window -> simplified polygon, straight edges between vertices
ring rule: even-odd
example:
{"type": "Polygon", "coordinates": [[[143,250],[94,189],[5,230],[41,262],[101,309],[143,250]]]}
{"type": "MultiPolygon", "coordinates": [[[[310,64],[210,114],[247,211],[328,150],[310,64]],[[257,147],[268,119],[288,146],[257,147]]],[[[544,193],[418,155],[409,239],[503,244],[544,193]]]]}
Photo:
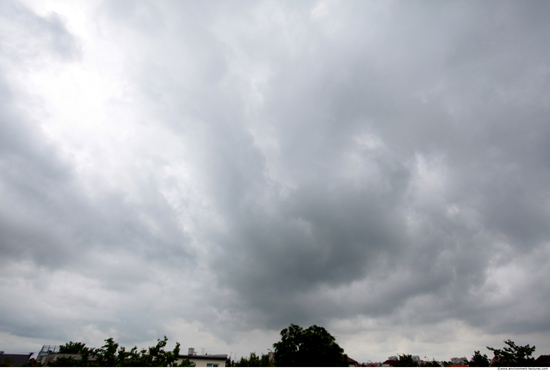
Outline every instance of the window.
{"type": "Polygon", "coordinates": [[[207,367],[218,367],[219,364],[215,363],[216,364],[212,363],[207,363],[207,367]]]}

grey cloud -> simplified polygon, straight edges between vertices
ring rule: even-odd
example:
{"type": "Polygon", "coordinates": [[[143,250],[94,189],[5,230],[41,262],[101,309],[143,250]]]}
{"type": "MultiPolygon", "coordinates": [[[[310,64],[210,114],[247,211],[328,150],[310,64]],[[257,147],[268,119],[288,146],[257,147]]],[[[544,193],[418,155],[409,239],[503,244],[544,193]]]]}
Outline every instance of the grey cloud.
{"type": "MultiPolygon", "coordinates": [[[[386,301],[386,309],[421,294],[443,295],[447,289],[455,292],[448,298],[451,304],[486,282],[487,267],[499,247],[487,246],[487,238],[477,238],[480,232],[511,237],[518,248],[547,239],[545,203],[527,201],[526,197],[545,200],[547,129],[542,123],[547,116],[546,107],[536,94],[546,95],[543,85],[531,85],[531,77],[519,65],[531,72],[541,68],[545,57],[527,46],[531,42],[538,45],[547,33],[546,25],[519,33],[513,22],[504,22],[491,12],[497,4],[491,3],[484,9],[469,3],[455,6],[441,6],[424,13],[425,7],[416,10],[417,19],[407,11],[396,12],[394,19],[397,31],[388,31],[388,47],[355,57],[352,51],[343,50],[357,59],[341,60],[328,46],[317,48],[315,56],[308,55],[306,47],[294,54],[278,43],[258,48],[280,56],[269,68],[276,73],[265,88],[265,121],[273,125],[280,148],[282,166],[299,188],[287,201],[295,213],[283,214],[286,221],[293,217],[303,220],[304,232],[283,232],[268,218],[269,227],[257,226],[261,213],[254,213],[254,222],[241,222],[248,226],[234,243],[226,239],[219,243],[228,246],[227,273],[221,273],[222,282],[231,282],[242,297],[268,311],[281,296],[310,289],[331,279],[336,285],[367,277],[370,245],[382,246],[381,251],[402,250],[390,265],[396,272],[411,264],[412,283],[394,291],[397,299],[386,301]],[[432,235],[417,237],[417,243],[407,238],[395,239],[405,229],[398,214],[410,207],[404,198],[386,204],[389,194],[368,194],[379,202],[366,203],[359,195],[353,198],[345,186],[340,187],[334,171],[341,152],[349,147],[350,137],[365,130],[375,131],[402,162],[418,151],[428,154],[443,153],[459,186],[454,186],[443,202],[477,210],[481,216],[481,225],[472,226],[469,220],[451,222],[447,216],[434,209],[419,210],[422,224],[431,230],[432,235]],[[529,108],[513,101],[519,90],[534,96],[529,108]],[[470,28],[463,32],[462,24],[472,12],[476,14],[470,28]],[[341,70],[352,71],[352,78],[342,81],[341,70]],[[455,17],[449,30],[440,28],[450,18],[455,17]],[[297,237],[309,230],[316,238],[297,237]],[[322,192],[324,182],[332,185],[331,191],[322,192]],[[433,19],[437,21],[434,29],[426,25],[433,19]],[[322,262],[323,251],[328,251],[326,264],[322,262]],[[540,113],[529,119],[533,108],[540,113]],[[477,41],[491,46],[475,47],[477,41]],[[427,94],[427,103],[422,102],[421,94],[427,94]],[[262,303],[264,292],[269,301],[262,303]],[[495,158],[495,150],[503,157],[495,158]],[[401,39],[407,35],[413,40],[401,39]]],[[[506,3],[499,16],[514,18],[514,4],[506,3]]],[[[227,220],[239,219],[243,213],[241,207],[228,215],[227,220]]],[[[349,49],[369,50],[358,42],[349,49]]],[[[289,302],[288,312],[296,312],[295,302],[289,302]]],[[[315,309],[308,307],[300,310],[314,314],[315,309]]],[[[243,174],[247,168],[239,167],[237,174],[243,174]]],[[[453,315],[461,318],[462,314],[456,310],[453,315]]]]}
{"type": "MultiPolygon", "coordinates": [[[[455,319],[490,334],[547,332],[547,294],[548,195],[549,173],[548,51],[543,46],[550,29],[545,21],[549,8],[544,3],[465,2],[333,3],[310,2],[193,3],[105,2],[94,16],[101,20],[100,34],[119,46],[128,59],[125,78],[131,81],[133,107],[140,112],[134,130],[158,127],[171,139],[165,145],[182,147],[181,158],[167,158],[144,152],[134,153],[136,165],[120,170],[136,184],[141,202],[132,202],[124,188],[87,195],[71,165],[7,103],[0,107],[5,122],[1,185],[10,198],[0,211],[1,252],[13,262],[31,258],[55,271],[80,269],[85,277],[101,276],[99,286],[120,296],[109,320],[97,321],[102,329],[119,328],[126,340],[143,339],[163,325],[161,319],[139,320],[159,314],[200,322],[201,327],[231,343],[241,331],[277,330],[292,322],[325,324],[367,318],[381,326],[425,328],[455,319]],[[178,208],[161,193],[168,181],[161,169],[185,162],[193,179],[187,185],[175,175],[171,187],[179,193],[178,208]],[[136,304],[129,297],[144,289],[165,291],[136,304]],[[101,256],[129,258],[123,262],[101,262],[101,256]],[[194,222],[188,233],[181,230],[182,219],[194,222]],[[83,254],[90,264],[77,261],[83,254]],[[210,295],[200,295],[207,286],[210,295]]],[[[19,99],[4,83],[6,101],[19,99]]],[[[69,34],[63,41],[67,50],[75,50],[69,34]]],[[[49,33],[62,33],[53,17],[49,33]]]]}
{"type": "MultiPolygon", "coordinates": [[[[127,192],[107,191],[98,186],[94,195],[88,194],[71,164],[25,113],[33,107],[19,108],[23,104],[31,104],[32,100],[12,89],[6,79],[2,79],[0,85],[2,98],[0,105],[0,186],[2,191],[0,213],[0,250],[3,269],[28,263],[40,272],[45,271],[54,276],[59,271],[79,272],[82,276],[96,279],[99,286],[121,292],[151,278],[155,264],[166,262],[165,268],[191,269],[189,263],[193,259],[189,241],[176,220],[173,210],[158,190],[158,183],[142,184],[140,188],[147,200],[140,204],[127,201],[127,192]],[[140,267],[124,265],[136,259],[109,263],[95,257],[106,254],[118,259],[128,255],[141,257],[140,267]],[[157,228],[152,228],[143,215],[158,222],[157,228]],[[125,251],[117,256],[116,251],[125,251]]],[[[25,30],[24,40],[15,38],[23,50],[13,51],[5,47],[12,45],[4,38],[2,43],[8,63],[2,67],[2,76],[14,65],[8,65],[28,53],[53,53],[68,59],[78,51],[74,37],[69,34],[57,16],[42,18],[17,3],[3,3],[3,16],[13,18],[19,30],[25,30]]],[[[95,319],[63,320],[46,310],[49,306],[64,305],[67,298],[55,294],[50,297],[46,294],[38,307],[34,300],[29,300],[29,308],[23,312],[16,306],[3,306],[1,329],[20,336],[48,337],[61,340],[74,331],[74,326],[84,326],[95,319]],[[45,315],[47,320],[37,320],[45,315]]],[[[116,323],[115,318],[103,321],[96,319],[94,325],[106,329],[116,323]]],[[[21,68],[32,69],[36,65],[28,64],[21,68]]],[[[11,282],[9,277],[1,277],[4,283],[11,282]]],[[[19,293],[11,293],[14,300],[19,293]]]]}
{"type": "MultiPolygon", "coordinates": [[[[197,143],[192,146],[206,175],[204,183],[228,229],[214,238],[220,253],[211,260],[218,270],[221,284],[235,290],[243,300],[271,320],[274,328],[293,318],[305,319],[318,313],[319,318],[336,316],[337,305],[321,314],[317,300],[309,306],[291,298],[315,290],[322,284],[338,286],[375,276],[376,268],[408,272],[409,281],[401,282],[344,313],[380,316],[391,313],[419,295],[431,295],[452,306],[484,285],[492,259],[500,250],[490,239],[503,234],[513,238],[518,246],[546,239],[545,208],[519,196],[509,180],[515,179],[523,193],[544,199],[547,130],[545,126],[544,84],[533,84],[533,73],[543,67],[544,53],[528,44],[538,44],[547,32],[546,26],[517,30],[526,20],[517,18],[514,3],[481,5],[470,3],[431,6],[421,3],[380,11],[384,23],[369,15],[369,6],[354,4],[346,24],[329,39],[309,19],[310,6],[288,6],[287,39],[276,33],[279,26],[274,19],[263,36],[237,34],[237,50],[223,49],[204,28],[195,29],[209,42],[191,47],[221,64],[204,72],[205,85],[190,93],[186,87],[177,87],[187,99],[181,99],[181,109],[173,108],[163,114],[185,117],[189,121],[196,120],[199,130],[180,123],[173,128],[188,144],[190,134],[197,143]],[[240,53],[246,55],[252,65],[265,63],[270,74],[260,91],[264,102],[252,124],[271,129],[278,147],[277,156],[266,152],[247,131],[243,102],[227,96],[218,83],[229,74],[226,63],[240,53]],[[438,205],[420,207],[405,195],[410,186],[410,174],[415,152],[428,156],[442,154],[452,174],[453,183],[438,205]],[[338,175],[345,153],[353,147],[354,137],[371,132],[382,140],[390,161],[375,162],[380,177],[369,181],[376,186],[353,189],[338,175]],[[271,166],[277,166],[294,184],[289,187],[266,175],[271,166]],[[422,230],[418,235],[411,234],[403,220],[411,209],[422,230]],[[463,214],[455,220],[444,213],[455,202],[463,214]],[[526,114],[536,118],[525,123],[526,130],[516,129],[526,114]],[[525,94],[531,97],[528,107],[516,100],[525,94]],[[375,29],[378,38],[360,38],[375,29]],[[368,26],[360,21],[365,17],[372,20],[368,26]],[[504,171],[519,160],[518,168],[504,171]],[[536,183],[526,183],[523,179],[536,179],[536,183]]],[[[209,24],[216,18],[208,12],[200,15],[209,24]]],[[[449,314],[463,319],[467,317],[457,309],[449,314]]],[[[372,284],[384,286],[384,280],[375,280],[372,284]]],[[[174,89],[167,78],[164,87],[174,89]]],[[[362,153],[366,162],[373,155],[362,153]]]]}
{"type": "Polygon", "coordinates": [[[63,21],[58,14],[52,13],[45,17],[41,17],[17,1],[6,1],[0,7],[0,16],[3,20],[3,33],[1,41],[4,52],[10,54],[10,58],[21,65],[25,65],[29,59],[42,58],[46,56],[52,56],[67,60],[78,58],[80,54],[80,47],[77,40],[71,34],[67,29],[63,21]]]}

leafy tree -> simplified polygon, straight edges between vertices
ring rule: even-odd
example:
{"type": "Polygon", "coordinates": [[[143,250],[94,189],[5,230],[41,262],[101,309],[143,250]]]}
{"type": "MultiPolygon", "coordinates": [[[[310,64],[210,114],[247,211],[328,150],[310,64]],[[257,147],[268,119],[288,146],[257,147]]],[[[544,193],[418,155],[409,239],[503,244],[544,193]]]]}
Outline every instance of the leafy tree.
{"type": "MultiPolygon", "coordinates": [[[[137,347],[133,347],[130,351],[126,351],[125,347],[121,347],[111,338],[105,340],[105,345],[98,349],[88,348],[82,343],[69,343],[59,348],[66,353],[71,352],[76,350],[80,357],[63,358],[59,358],[54,362],[49,363],[48,366],[60,367],[73,366],[86,367],[84,366],[103,367],[114,367],[118,366],[137,367],[163,367],[178,366],[177,362],[181,345],[177,342],[173,351],[166,351],[165,348],[168,339],[165,336],[163,340],[159,339],[157,345],[146,350],[137,351],[137,347]]],[[[180,366],[194,367],[194,364],[187,359],[182,362],[180,366]]]]}
{"type": "Polygon", "coordinates": [[[230,356],[229,356],[226,361],[226,366],[224,367],[236,367],[236,364],[234,360],[232,360],[230,356]]]}
{"type": "Polygon", "coordinates": [[[486,355],[481,355],[480,351],[476,350],[474,353],[473,357],[471,359],[467,364],[471,367],[489,367],[490,361],[489,363],[488,356],[486,355]]]}
{"type": "Polygon", "coordinates": [[[195,363],[186,358],[187,359],[183,359],[181,363],[180,362],[179,367],[195,367],[196,365],[195,363]]]}
{"type": "Polygon", "coordinates": [[[419,366],[422,367],[441,367],[440,363],[436,361],[434,359],[431,361],[424,362],[419,366]]]}
{"type": "Polygon", "coordinates": [[[271,366],[269,360],[269,355],[264,354],[260,357],[257,356],[256,353],[251,353],[249,358],[241,357],[241,359],[236,362],[229,359],[226,362],[226,367],[267,367],[271,366]]]}
{"type": "Polygon", "coordinates": [[[321,367],[326,366],[331,367],[348,366],[347,358],[344,354],[342,348],[335,341],[335,339],[325,328],[314,325],[304,330],[299,325],[291,324],[289,327],[281,331],[281,341],[274,344],[276,366],[287,367],[321,367]]]}
{"type": "Polygon", "coordinates": [[[509,339],[504,341],[504,343],[509,346],[502,349],[497,349],[490,347],[486,347],[494,353],[494,360],[491,366],[498,367],[527,367],[535,365],[535,360],[531,355],[535,350],[536,346],[530,347],[529,344],[523,346],[519,346],[509,339]]]}
{"type": "Polygon", "coordinates": [[[86,347],[84,343],[77,342],[75,343],[71,342],[64,344],[66,345],[61,345],[59,348],[59,353],[70,354],[79,354],[85,351],[86,347]]]}
{"type": "Polygon", "coordinates": [[[48,366],[61,367],[79,367],[92,366],[96,365],[95,361],[95,357],[97,353],[97,349],[86,347],[84,343],[79,342],[75,343],[71,342],[65,344],[60,346],[59,351],[60,354],[80,355],[75,357],[62,358],[58,358],[56,361],[48,363],[48,366]]]}
{"type": "Polygon", "coordinates": [[[402,354],[404,355],[399,355],[399,357],[395,364],[395,367],[418,367],[418,363],[417,362],[413,360],[412,355],[408,354],[409,355],[402,354]]]}
{"type": "MultiPolygon", "coordinates": [[[[118,344],[114,342],[113,338],[105,339],[105,345],[97,351],[96,356],[97,354],[97,361],[99,366],[106,367],[113,367],[116,365],[118,358],[117,360],[116,352],[119,346],[118,344]]],[[[119,353],[125,353],[125,349],[122,347],[119,353]]],[[[123,359],[125,357],[118,357],[123,359]]]]}

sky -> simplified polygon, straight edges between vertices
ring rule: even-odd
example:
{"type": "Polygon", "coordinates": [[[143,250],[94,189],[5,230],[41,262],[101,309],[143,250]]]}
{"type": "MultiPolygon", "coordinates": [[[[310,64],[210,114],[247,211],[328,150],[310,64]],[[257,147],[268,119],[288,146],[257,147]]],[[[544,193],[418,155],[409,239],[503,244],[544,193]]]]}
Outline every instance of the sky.
{"type": "Polygon", "coordinates": [[[111,336],[121,345],[147,347],[166,335],[172,348],[178,340],[183,348],[238,357],[268,352],[289,324],[325,326],[349,356],[360,362],[381,361],[400,353],[440,360],[472,356],[475,350],[493,356],[486,346],[503,348],[505,339],[538,347],[534,355],[550,354],[550,47],[550,1],[329,1],[9,0],[0,2],[0,298],[0,351],[37,353],[42,345],[81,341],[96,348],[111,336]]]}

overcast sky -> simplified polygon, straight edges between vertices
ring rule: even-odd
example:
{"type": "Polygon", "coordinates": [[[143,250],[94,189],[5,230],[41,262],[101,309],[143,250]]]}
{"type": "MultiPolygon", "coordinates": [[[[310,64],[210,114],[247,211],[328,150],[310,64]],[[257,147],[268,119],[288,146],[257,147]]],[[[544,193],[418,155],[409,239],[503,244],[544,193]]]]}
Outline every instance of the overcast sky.
{"type": "Polygon", "coordinates": [[[440,360],[473,355],[474,349],[492,355],[485,346],[502,347],[504,339],[537,346],[536,355],[550,353],[550,21],[550,1],[144,1],[0,0],[0,351],[37,353],[42,345],[78,341],[97,347],[110,336],[123,345],[153,346],[164,334],[182,347],[240,356],[268,352],[282,329],[293,323],[306,327],[315,324],[325,327],[352,358],[365,363],[404,353],[440,360]]]}

